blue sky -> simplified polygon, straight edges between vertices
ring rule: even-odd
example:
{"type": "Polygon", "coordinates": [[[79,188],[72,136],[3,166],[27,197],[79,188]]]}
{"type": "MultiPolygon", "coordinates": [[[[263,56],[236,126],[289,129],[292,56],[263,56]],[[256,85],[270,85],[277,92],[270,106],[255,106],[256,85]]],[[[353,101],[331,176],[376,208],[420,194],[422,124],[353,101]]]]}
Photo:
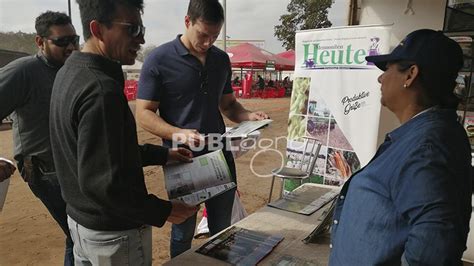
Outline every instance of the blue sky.
{"type": "MultiPolygon", "coordinates": [[[[232,39],[265,40],[265,49],[275,53],[284,51],[281,42],[274,37],[274,26],[279,24],[279,17],[285,13],[289,0],[226,0],[227,14],[227,35],[232,39]]],[[[145,6],[143,20],[147,30],[145,38],[146,42],[144,46],[161,44],[175,38],[177,34],[182,33],[184,29],[184,18],[189,0],[144,0],[145,6]]],[[[34,32],[34,19],[42,12],[49,10],[67,12],[67,0],[0,0],[0,31],[13,31],[34,32]]],[[[340,26],[345,25],[347,17],[346,7],[348,0],[336,0],[330,13],[330,19],[334,26],[340,26]]],[[[78,8],[75,0],[71,0],[73,24],[78,32],[82,35],[78,8]]]]}

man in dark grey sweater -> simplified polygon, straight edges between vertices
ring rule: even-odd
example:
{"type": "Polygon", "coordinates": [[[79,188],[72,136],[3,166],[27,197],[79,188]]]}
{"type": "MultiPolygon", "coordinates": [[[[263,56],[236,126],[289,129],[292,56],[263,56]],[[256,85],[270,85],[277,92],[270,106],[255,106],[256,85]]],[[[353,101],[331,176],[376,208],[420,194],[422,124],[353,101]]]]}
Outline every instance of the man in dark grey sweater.
{"type": "Polygon", "coordinates": [[[73,51],[78,49],[78,43],[79,39],[69,17],[63,13],[47,11],[36,18],[35,24],[36,32],[35,42],[40,49],[37,55],[20,58],[12,62],[0,69],[0,121],[13,112],[13,126],[14,156],[22,177],[28,184],[34,195],[40,199],[66,235],[65,265],[73,265],[73,245],[67,225],[66,205],[61,196],[61,191],[55,171],[51,149],[48,123],[51,92],[56,73],[73,51]]]}
{"type": "Polygon", "coordinates": [[[169,160],[190,161],[191,151],[182,148],[175,150],[153,145],[138,146],[135,121],[123,92],[124,82],[121,65],[129,65],[134,64],[140,45],[144,43],[144,28],[142,24],[141,16],[143,0],[78,0],[86,42],[82,51],[73,53],[64,66],[58,73],[53,88],[50,117],[50,127],[54,158],[65,200],[67,204],[68,223],[75,246],[74,250],[75,262],[79,265],[151,265],[152,257],[151,246],[151,229],[150,225],[160,227],[167,221],[174,223],[181,223],[197,211],[197,207],[178,202],[163,200],[147,192],[142,167],[154,164],[164,164],[169,160]]]}

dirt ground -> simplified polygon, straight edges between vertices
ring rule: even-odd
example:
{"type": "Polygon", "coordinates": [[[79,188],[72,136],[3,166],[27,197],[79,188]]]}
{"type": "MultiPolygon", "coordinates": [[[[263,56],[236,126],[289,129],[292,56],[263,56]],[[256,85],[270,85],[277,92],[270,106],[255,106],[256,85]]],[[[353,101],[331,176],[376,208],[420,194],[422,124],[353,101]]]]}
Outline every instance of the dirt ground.
{"type": "MultiPolygon", "coordinates": [[[[64,235],[49,214],[46,209],[34,195],[16,172],[12,178],[6,202],[3,211],[0,215],[0,265],[62,265],[64,252],[64,235]]],[[[267,200],[271,181],[271,177],[260,177],[254,174],[267,175],[274,168],[280,166],[281,158],[279,154],[272,149],[280,151],[284,154],[286,146],[286,141],[282,139],[276,141],[278,137],[285,137],[287,133],[288,109],[289,111],[290,98],[280,98],[278,99],[241,99],[240,102],[248,109],[265,111],[274,121],[269,127],[263,130],[261,137],[269,140],[259,142],[257,147],[236,160],[238,179],[238,186],[243,204],[249,214],[264,206],[267,200]],[[265,146],[269,150],[260,153],[265,146]],[[252,172],[251,165],[252,158],[254,158],[252,172]]],[[[169,260],[169,246],[170,224],[168,223],[161,228],[153,228],[153,265],[160,265],[169,260]]],[[[164,189],[163,175],[161,167],[146,167],[144,170],[148,191],[166,199],[166,193],[164,189]]],[[[0,134],[0,156],[12,159],[12,135],[11,130],[2,130],[0,134]]],[[[139,143],[160,143],[159,139],[139,128],[138,133],[139,143]]],[[[194,240],[193,245],[201,245],[206,240],[194,240]]],[[[202,210],[198,213],[198,221],[200,221],[202,210]]],[[[278,194],[280,189],[275,189],[274,196],[278,194]]],[[[229,121],[225,121],[229,125],[233,125],[229,121]]],[[[135,107],[132,101],[131,108],[135,107]]]]}

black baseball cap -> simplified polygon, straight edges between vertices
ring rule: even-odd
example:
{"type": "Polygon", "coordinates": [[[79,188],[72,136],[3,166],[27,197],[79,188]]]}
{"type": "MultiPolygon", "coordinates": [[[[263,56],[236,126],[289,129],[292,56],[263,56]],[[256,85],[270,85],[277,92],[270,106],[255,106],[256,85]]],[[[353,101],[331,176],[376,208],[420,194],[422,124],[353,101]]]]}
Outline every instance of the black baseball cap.
{"type": "MultiPolygon", "coordinates": [[[[441,31],[437,31],[429,29],[421,29],[412,32],[406,36],[394,50],[389,54],[383,55],[367,56],[366,59],[368,62],[372,62],[380,69],[385,71],[388,62],[405,61],[412,61],[418,65],[421,70],[431,74],[440,75],[446,78],[456,77],[458,72],[463,64],[463,53],[458,43],[444,35],[441,31]]],[[[437,78],[442,78],[438,76],[437,78]]]]}

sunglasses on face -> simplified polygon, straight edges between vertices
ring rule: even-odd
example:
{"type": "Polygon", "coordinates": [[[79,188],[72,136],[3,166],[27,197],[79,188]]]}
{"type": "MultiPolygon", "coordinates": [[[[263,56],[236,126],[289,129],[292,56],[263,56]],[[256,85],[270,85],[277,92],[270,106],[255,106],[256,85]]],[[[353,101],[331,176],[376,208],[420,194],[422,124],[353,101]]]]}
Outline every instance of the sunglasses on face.
{"type": "Polygon", "coordinates": [[[54,37],[45,37],[46,39],[51,40],[53,44],[59,47],[66,47],[70,44],[72,44],[76,47],[79,43],[80,36],[76,35],[71,35],[73,36],[54,37]]]}
{"type": "Polygon", "coordinates": [[[112,24],[116,24],[120,25],[127,26],[128,30],[128,33],[131,37],[136,38],[141,35],[142,36],[146,35],[145,34],[145,27],[142,25],[135,24],[124,22],[112,22],[112,24]]]}

